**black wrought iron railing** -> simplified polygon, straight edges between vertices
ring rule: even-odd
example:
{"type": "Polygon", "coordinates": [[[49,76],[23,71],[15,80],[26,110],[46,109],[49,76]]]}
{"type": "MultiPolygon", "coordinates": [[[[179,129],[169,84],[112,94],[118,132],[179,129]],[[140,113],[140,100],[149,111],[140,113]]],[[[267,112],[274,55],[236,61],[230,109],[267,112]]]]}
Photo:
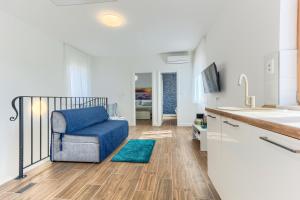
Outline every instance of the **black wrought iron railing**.
{"type": "Polygon", "coordinates": [[[15,116],[10,117],[10,121],[16,121],[18,118],[19,124],[19,174],[17,178],[25,178],[24,169],[25,169],[41,161],[46,159],[50,156],[51,130],[51,125],[50,120],[52,111],[57,110],[62,110],[75,109],[98,106],[104,106],[107,110],[108,100],[106,97],[66,97],[44,96],[18,96],[12,100],[12,106],[15,112],[15,116]]]}

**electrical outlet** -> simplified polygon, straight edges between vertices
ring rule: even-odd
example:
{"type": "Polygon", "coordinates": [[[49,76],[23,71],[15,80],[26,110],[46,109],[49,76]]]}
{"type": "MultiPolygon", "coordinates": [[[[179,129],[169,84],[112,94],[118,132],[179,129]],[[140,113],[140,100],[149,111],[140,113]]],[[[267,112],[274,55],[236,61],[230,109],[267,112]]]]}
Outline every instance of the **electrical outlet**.
{"type": "Polygon", "coordinates": [[[275,63],[274,59],[271,59],[267,61],[266,66],[266,71],[270,74],[274,74],[275,63]]]}

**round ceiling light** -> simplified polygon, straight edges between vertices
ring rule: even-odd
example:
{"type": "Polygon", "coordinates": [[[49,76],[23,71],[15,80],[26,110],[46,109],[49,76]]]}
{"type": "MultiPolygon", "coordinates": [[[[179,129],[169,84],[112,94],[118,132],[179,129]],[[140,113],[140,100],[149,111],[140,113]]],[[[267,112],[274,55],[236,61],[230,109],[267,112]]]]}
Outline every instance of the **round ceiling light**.
{"type": "Polygon", "coordinates": [[[99,14],[98,18],[102,24],[103,24],[109,27],[120,27],[124,25],[125,23],[125,18],[119,14],[114,12],[105,12],[107,13],[103,13],[99,14]]]}

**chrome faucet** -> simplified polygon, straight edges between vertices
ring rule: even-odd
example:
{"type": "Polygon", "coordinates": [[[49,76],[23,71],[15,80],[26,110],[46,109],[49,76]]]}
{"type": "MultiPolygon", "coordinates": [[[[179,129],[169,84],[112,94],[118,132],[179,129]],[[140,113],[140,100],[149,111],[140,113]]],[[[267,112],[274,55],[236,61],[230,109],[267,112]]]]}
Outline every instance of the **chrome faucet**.
{"type": "Polygon", "coordinates": [[[245,74],[241,74],[239,80],[238,85],[241,86],[242,84],[243,79],[245,83],[245,106],[253,108],[255,108],[255,96],[249,96],[249,85],[247,76],[245,74]]]}

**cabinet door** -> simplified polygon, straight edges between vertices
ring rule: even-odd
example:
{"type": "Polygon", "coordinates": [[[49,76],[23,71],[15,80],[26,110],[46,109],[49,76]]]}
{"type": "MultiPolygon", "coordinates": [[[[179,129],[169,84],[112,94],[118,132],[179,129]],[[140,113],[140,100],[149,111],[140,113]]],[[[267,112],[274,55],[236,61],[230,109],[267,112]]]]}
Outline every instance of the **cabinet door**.
{"type": "Polygon", "coordinates": [[[254,199],[259,200],[280,200],[284,199],[291,200],[300,200],[300,154],[296,152],[291,152],[294,150],[300,150],[300,140],[293,139],[282,135],[254,127],[251,127],[251,131],[248,135],[248,140],[251,144],[252,148],[248,156],[249,160],[248,165],[248,169],[251,174],[249,181],[249,190],[248,194],[254,199]]]}
{"type": "Polygon", "coordinates": [[[207,143],[208,163],[208,174],[211,180],[217,191],[222,187],[222,184],[220,178],[221,177],[220,172],[221,162],[220,164],[221,158],[220,156],[221,152],[221,118],[219,115],[211,114],[213,113],[208,113],[207,121],[208,125],[207,132],[207,143]]]}
{"type": "Polygon", "coordinates": [[[246,157],[249,147],[244,133],[247,132],[247,125],[238,121],[226,118],[222,118],[222,137],[221,160],[221,169],[222,187],[220,191],[219,190],[220,195],[223,200],[250,200],[247,195],[247,187],[248,172],[245,165],[245,161],[249,158],[246,157]]]}

